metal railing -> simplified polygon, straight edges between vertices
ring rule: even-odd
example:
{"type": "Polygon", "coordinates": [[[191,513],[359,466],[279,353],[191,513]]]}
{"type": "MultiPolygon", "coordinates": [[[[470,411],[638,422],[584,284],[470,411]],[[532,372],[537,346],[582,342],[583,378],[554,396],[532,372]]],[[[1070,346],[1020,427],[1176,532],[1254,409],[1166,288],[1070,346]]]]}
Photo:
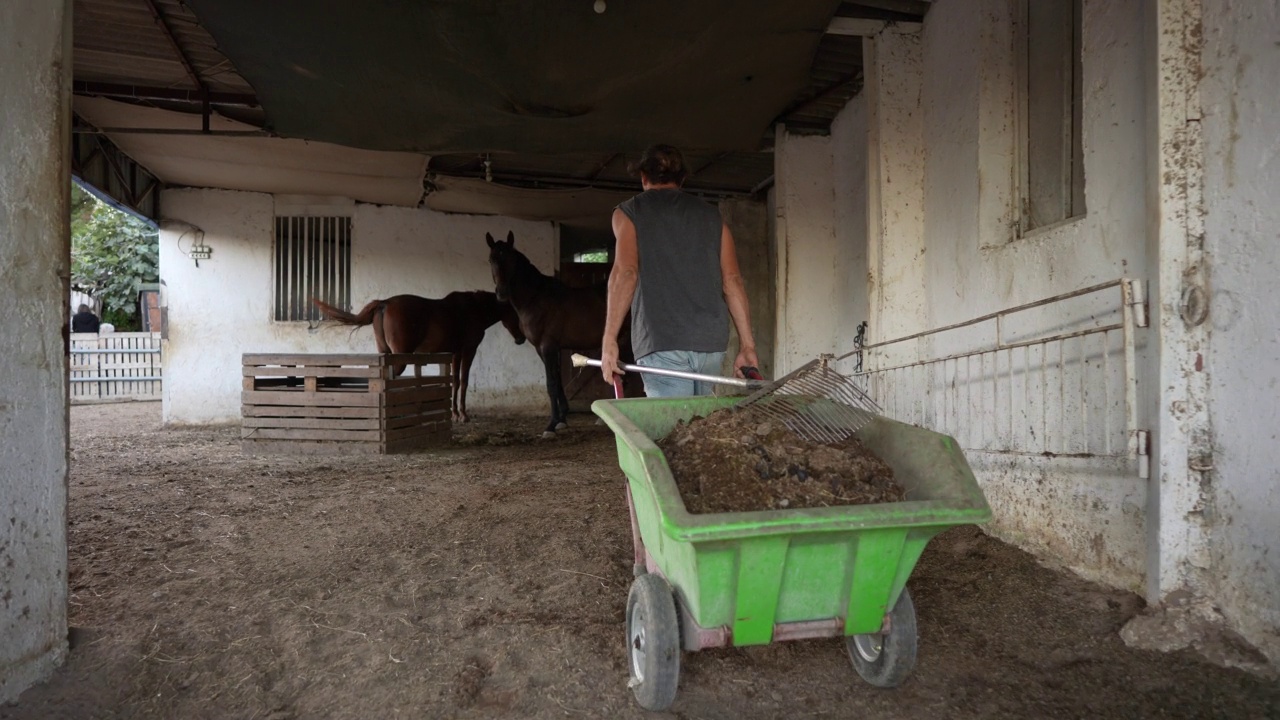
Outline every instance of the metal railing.
{"type": "Polygon", "coordinates": [[[1123,278],[992,313],[958,323],[858,348],[862,369],[856,376],[888,416],[950,434],[966,449],[1013,455],[1138,458],[1140,476],[1148,476],[1147,435],[1138,424],[1135,328],[1147,327],[1146,298],[1141,281],[1123,278]]]}

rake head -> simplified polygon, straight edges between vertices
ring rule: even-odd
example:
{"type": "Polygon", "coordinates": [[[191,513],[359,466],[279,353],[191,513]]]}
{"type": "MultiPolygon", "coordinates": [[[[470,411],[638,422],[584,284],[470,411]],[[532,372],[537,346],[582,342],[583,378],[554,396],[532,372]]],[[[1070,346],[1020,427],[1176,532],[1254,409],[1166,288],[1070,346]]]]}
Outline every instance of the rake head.
{"type": "Polygon", "coordinates": [[[824,354],[791,373],[758,390],[736,406],[737,410],[780,422],[799,436],[812,442],[830,444],[845,440],[881,413],[881,408],[851,379],[839,373],[829,366],[833,356],[824,354]]]}

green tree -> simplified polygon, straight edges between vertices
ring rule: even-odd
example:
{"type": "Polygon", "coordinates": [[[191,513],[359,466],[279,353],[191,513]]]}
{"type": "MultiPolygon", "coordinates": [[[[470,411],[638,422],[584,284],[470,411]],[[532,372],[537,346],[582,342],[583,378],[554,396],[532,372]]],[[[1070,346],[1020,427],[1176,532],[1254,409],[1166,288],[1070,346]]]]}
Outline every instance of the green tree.
{"type": "Polygon", "coordinates": [[[137,330],[140,326],[138,294],[142,284],[158,282],[158,233],[150,224],[99,201],[73,183],[71,204],[72,258],[71,284],[73,288],[90,295],[102,303],[102,321],[112,323],[119,330],[137,330]]]}
{"type": "Polygon", "coordinates": [[[609,251],[604,249],[592,251],[580,253],[574,258],[575,262],[582,263],[609,263],[609,251]]]}

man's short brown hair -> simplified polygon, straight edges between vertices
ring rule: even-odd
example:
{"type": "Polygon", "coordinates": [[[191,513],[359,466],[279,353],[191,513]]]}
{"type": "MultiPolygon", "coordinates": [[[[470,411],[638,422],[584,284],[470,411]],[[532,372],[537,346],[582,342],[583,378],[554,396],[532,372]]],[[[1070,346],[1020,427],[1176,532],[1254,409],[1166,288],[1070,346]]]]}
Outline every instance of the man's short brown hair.
{"type": "Polygon", "coordinates": [[[651,184],[665,184],[674,183],[681,186],[689,175],[682,153],[674,146],[663,144],[654,144],[645,150],[639,162],[632,165],[632,172],[642,174],[651,184]]]}

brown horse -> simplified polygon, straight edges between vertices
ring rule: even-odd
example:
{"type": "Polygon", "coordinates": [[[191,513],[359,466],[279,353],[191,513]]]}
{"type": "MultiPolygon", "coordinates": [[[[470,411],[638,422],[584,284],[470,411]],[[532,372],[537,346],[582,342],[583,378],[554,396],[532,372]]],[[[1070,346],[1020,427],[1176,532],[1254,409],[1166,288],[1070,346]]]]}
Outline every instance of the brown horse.
{"type": "MultiPolygon", "coordinates": [[[[358,327],[372,325],[379,353],[452,353],[452,415],[455,420],[467,423],[466,397],[470,367],[487,329],[500,320],[518,345],[525,342],[516,313],[509,303],[498,300],[494,293],[485,291],[452,292],[442,299],[430,299],[408,294],[370,301],[358,314],[348,313],[316,299],[311,300],[326,317],[343,324],[358,327]]],[[[393,375],[399,375],[404,369],[403,365],[393,366],[393,375]]]]}
{"type": "MultiPolygon", "coordinates": [[[[490,251],[489,258],[498,300],[510,302],[519,316],[520,328],[536,349],[544,364],[548,394],[552,410],[551,419],[544,436],[567,426],[569,407],[561,375],[560,350],[573,350],[598,357],[601,349],[607,306],[606,288],[572,288],[555,278],[544,275],[520,252],[514,248],[514,232],[509,232],[507,241],[495,241],[491,234],[485,233],[490,251]]],[[[629,343],[625,343],[620,352],[630,360],[629,343]]],[[[629,339],[629,333],[624,330],[619,337],[629,339]]]]}

